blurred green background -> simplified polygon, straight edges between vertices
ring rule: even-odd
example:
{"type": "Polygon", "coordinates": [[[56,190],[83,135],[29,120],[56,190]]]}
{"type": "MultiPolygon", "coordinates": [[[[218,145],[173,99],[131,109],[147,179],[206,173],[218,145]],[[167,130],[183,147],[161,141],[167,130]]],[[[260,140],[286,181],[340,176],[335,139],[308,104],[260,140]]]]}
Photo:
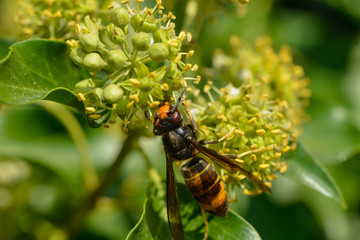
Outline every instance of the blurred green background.
{"type": "MultiPolygon", "coordinates": [[[[314,239],[347,240],[360,239],[360,164],[359,160],[360,144],[360,1],[310,0],[253,0],[247,5],[246,14],[239,16],[234,5],[227,3],[207,18],[199,35],[196,50],[199,63],[210,66],[213,52],[216,48],[228,49],[229,37],[235,34],[252,44],[257,36],[270,35],[277,51],[282,44],[290,45],[294,55],[294,62],[304,67],[306,74],[311,80],[312,99],[307,111],[311,119],[305,126],[301,141],[328,170],[338,184],[348,205],[345,210],[339,204],[283,177],[274,182],[272,196],[264,195],[252,198],[238,194],[238,201],[229,206],[250,222],[264,239],[314,239]]],[[[73,209],[82,200],[84,189],[80,164],[75,145],[61,122],[39,104],[22,106],[1,106],[0,115],[0,239],[59,239],[63,233],[57,229],[66,224],[66,220],[73,209]]],[[[149,178],[141,153],[135,149],[127,157],[122,168],[114,182],[87,217],[78,239],[124,239],[140,218],[149,178]]],[[[122,144],[123,136],[114,126],[110,129],[90,129],[81,115],[76,115],[85,131],[91,151],[91,158],[94,162],[97,172],[101,175],[115,158],[122,144]]],[[[15,41],[20,29],[12,23],[12,18],[17,9],[15,1],[1,0],[0,5],[0,36],[1,40],[0,57],[6,56],[6,46],[15,41]]],[[[138,145],[147,152],[153,165],[165,177],[165,160],[160,137],[142,138],[138,145]]]]}

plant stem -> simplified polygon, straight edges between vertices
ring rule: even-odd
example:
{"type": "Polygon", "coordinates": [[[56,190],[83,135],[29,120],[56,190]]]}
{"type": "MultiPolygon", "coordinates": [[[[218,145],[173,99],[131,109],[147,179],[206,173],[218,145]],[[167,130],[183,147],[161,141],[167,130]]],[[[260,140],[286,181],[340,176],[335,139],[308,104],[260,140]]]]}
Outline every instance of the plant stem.
{"type": "Polygon", "coordinates": [[[97,201],[105,192],[110,185],[114,182],[123,163],[125,158],[132,149],[138,138],[138,135],[135,133],[130,133],[127,137],[123,143],[122,148],[119,153],[112,165],[109,167],[100,183],[97,188],[92,191],[80,204],[72,213],[65,223],[65,228],[67,232],[69,237],[74,237],[81,228],[84,221],[88,213],[95,205],[97,201]]]}
{"type": "Polygon", "coordinates": [[[40,104],[43,108],[57,118],[63,125],[72,139],[76,147],[80,160],[81,165],[83,170],[84,183],[87,191],[91,191],[93,189],[97,187],[99,181],[94,167],[92,161],[90,153],[90,149],[87,142],[86,136],[81,126],[78,121],[68,109],[64,106],[60,104],[48,101],[41,101],[40,104]]]}

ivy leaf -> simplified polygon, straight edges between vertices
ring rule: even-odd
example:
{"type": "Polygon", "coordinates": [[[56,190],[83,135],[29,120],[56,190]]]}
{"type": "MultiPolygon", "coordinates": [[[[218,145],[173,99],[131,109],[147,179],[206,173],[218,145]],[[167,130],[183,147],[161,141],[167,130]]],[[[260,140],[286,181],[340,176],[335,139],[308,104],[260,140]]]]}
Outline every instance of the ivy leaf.
{"type": "Polygon", "coordinates": [[[289,168],[286,174],[288,177],[306,186],[327,197],[337,202],[346,208],[346,203],[339,188],[331,176],[326,170],[307,150],[299,141],[298,146],[296,151],[288,154],[287,156],[289,168]]]}
{"type": "Polygon", "coordinates": [[[24,104],[34,102],[38,100],[46,99],[56,101],[74,107],[84,114],[84,104],[77,102],[77,97],[71,91],[79,80],[81,80],[81,70],[72,64],[66,52],[66,44],[60,41],[38,40],[30,40],[16,43],[10,47],[10,52],[5,58],[0,61],[0,101],[9,104],[24,104]]]}
{"type": "MultiPolygon", "coordinates": [[[[171,239],[166,216],[166,206],[165,193],[159,194],[160,192],[165,191],[165,184],[160,185],[161,189],[156,189],[155,184],[150,184],[147,198],[144,204],[144,209],[141,219],[128,235],[127,240],[144,239],[152,240],[159,239],[171,239]]],[[[240,216],[235,213],[230,209],[226,218],[218,217],[207,213],[207,219],[209,223],[209,235],[208,239],[231,240],[243,239],[260,240],[261,238],[254,228],[240,216]]],[[[189,193],[185,185],[183,184],[178,184],[178,193],[182,218],[186,239],[202,239],[204,235],[204,224],[200,207],[189,193]]]]}
{"type": "Polygon", "coordinates": [[[360,152],[360,133],[351,119],[349,110],[338,104],[337,106],[330,106],[316,116],[312,117],[311,121],[304,126],[305,131],[301,138],[303,144],[315,158],[324,163],[332,164],[341,162],[360,152]]]}
{"type": "Polygon", "coordinates": [[[9,51],[9,47],[10,47],[12,43],[11,42],[4,39],[0,39],[0,59],[5,58],[9,51]]]}

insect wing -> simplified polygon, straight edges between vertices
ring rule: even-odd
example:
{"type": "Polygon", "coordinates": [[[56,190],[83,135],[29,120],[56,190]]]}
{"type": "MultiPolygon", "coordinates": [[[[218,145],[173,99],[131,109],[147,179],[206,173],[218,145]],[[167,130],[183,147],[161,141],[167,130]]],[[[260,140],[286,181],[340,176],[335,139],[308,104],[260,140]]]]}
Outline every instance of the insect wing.
{"type": "Polygon", "coordinates": [[[234,161],[222,155],[211,149],[207,148],[199,143],[196,139],[193,138],[192,141],[193,146],[200,152],[208,157],[216,163],[226,166],[226,169],[230,169],[234,168],[240,171],[249,179],[258,185],[261,190],[267,193],[271,193],[271,191],[268,186],[265,185],[259,178],[255,176],[251,173],[235,163],[234,161]]]}
{"type": "Polygon", "coordinates": [[[174,240],[185,240],[182,222],[180,212],[178,198],[176,183],[175,178],[174,171],[171,158],[167,153],[166,156],[166,165],[167,173],[166,177],[167,187],[167,213],[169,226],[172,237],[173,236],[174,240]]]}

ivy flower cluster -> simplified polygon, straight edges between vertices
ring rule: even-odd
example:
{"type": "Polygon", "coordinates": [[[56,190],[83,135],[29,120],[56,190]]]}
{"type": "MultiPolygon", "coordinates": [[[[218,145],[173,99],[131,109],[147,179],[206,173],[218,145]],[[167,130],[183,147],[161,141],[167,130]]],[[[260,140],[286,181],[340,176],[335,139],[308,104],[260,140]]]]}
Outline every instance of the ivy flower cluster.
{"type": "Polygon", "coordinates": [[[93,20],[89,16],[85,17],[83,25],[76,25],[76,31],[79,36],[78,40],[68,40],[67,44],[72,48],[70,56],[74,63],[87,69],[91,74],[91,78],[83,80],[76,85],[74,90],[80,100],[85,103],[90,122],[92,121],[94,126],[107,125],[107,122],[114,122],[117,117],[121,118],[124,124],[123,130],[127,131],[133,117],[142,110],[149,119],[162,101],[173,99],[173,92],[188,86],[186,80],[200,81],[200,77],[186,78],[182,75],[188,71],[197,71],[197,65],[185,64],[184,61],[192,56],[195,51],[180,52],[183,40],[191,41],[191,34],[183,32],[177,35],[175,31],[175,24],[171,21],[176,18],[171,12],[167,14],[163,13],[164,7],[159,0],[153,8],[141,8],[140,1],[136,1],[138,7],[134,10],[127,1],[122,1],[121,4],[113,3],[108,6],[110,23],[104,26],[100,20],[93,20]]]}
{"type": "MultiPolygon", "coordinates": [[[[200,100],[192,106],[197,107],[192,110],[200,130],[199,139],[213,140],[217,139],[221,143],[210,146],[221,153],[226,154],[244,168],[250,170],[254,175],[259,177],[270,187],[273,180],[277,178],[278,173],[284,173],[288,167],[285,161],[281,160],[282,155],[296,148],[297,140],[301,132],[301,124],[306,117],[305,109],[308,104],[311,93],[307,87],[309,80],[304,74],[303,67],[293,64],[291,52],[287,46],[281,47],[279,54],[275,53],[271,46],[271,39],[267,37],[257,39],[255,49],[244,43],[237,36],[230,39],[231,49],[229,53],[225,53],[221,50],[216,51],[213,58],[213,67],[210,71],[214,78],[219,77],[229,83],[221,88],[217,87],[210,81],[205,85],[204,90],[210,101],[206,104],[200,100]]],[[[221,169],[223,179],[231,189],[236,185],[242,186],[246,195],[255,195],[262,192],[246,180],[244,174],[228,172],[221,169]]]]}
{"type": "Polygon", "coordinates": [[[98,1],[94,0],[22,0],[17,2],[20,9],[18,13],[13,20],[23,28],[22,37],[26,39],[31,38],[44,38],[58,40],[66,40],[74,37],[75,36],[74,26],[79,23],[87,15],[92,14],[98,9],[98,1]]]}

